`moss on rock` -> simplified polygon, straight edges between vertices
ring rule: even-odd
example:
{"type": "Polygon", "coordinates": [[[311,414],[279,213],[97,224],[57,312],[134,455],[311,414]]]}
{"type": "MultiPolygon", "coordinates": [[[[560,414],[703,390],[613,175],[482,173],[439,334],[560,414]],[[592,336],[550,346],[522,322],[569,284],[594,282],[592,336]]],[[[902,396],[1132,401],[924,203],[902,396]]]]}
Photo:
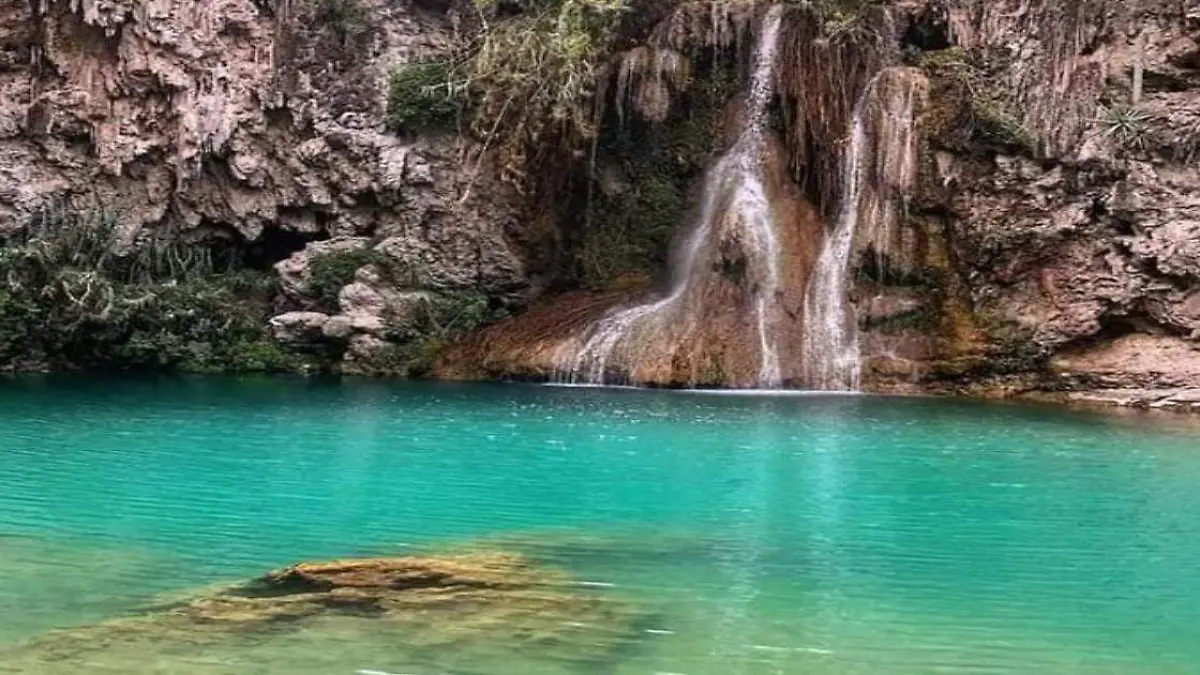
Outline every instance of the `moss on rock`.
{"type": "Polygon", "coordinates": [[[580,285],[594,289],[610,289],[619,282],[633,278],[649,278],[666,268],[671,240],[688,213],[693,189],[720,146],[721,113],[739,86],[731,67],[722,67],[703,75],[696,86],[681,94],[664,122],[652,123],[640,120],[611,121],[603,126],[597,147],[597,172],[587,189],[589,197],[581,218],[583,224],[574,235],[574,276],[580,285]]]}

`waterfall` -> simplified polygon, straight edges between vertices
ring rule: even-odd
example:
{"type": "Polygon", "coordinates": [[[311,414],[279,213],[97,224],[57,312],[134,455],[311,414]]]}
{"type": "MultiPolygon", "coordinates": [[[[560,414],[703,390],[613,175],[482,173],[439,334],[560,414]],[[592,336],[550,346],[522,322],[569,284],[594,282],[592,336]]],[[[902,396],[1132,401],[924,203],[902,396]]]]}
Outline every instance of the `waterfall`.
{"type": "Polygon", "coordinates": [[[897,202],[912,191],[916,183],[917,114],[927,95],[927,82],[922,74],[909,68],[885,68],[869,82],[854,109],[850,139],[842,163],[842,193],[836,225],[824,243],[808,286],[804,340],[805,378],[810,387],[823,390],[853,390],[859,387],[862,367],[858,339],[857,317],[849,297],[855,252],[870,247],[883,260],[893,238],[897,202]]]}
{"type": "MultiPolygon", "coordinates": [[[[699,218],[678,251],[672,267],[671,285],[666,295],[657,301],[612,311],[596,323],[585,335],[582,345],[563,354],[558,363],[556,380],[574,383],[608,384],[613,382],[612,368],[615,355],[627,377],[636,367],[640,345],[632,344],[632,337],[644,333],[652,336],[661,335],[673,322],[702,320],[686,312],[696,309],[686,300],[712,270],[722,223],[734,218],[753,280],[753,302],[760,357],[757,386],[774,388],[782,384],[777,342],[780,277],[780,250],[775,221],[761,166],[768,107],[773,95],[774,73],[783,7],[777,4],[769,9],[759,32],[749,89],[746,97],[739,134],[731,148],[711,167],[706,175],[699,218]]],[[[669,346],[657,345],[660,350],[669,346]]]]}

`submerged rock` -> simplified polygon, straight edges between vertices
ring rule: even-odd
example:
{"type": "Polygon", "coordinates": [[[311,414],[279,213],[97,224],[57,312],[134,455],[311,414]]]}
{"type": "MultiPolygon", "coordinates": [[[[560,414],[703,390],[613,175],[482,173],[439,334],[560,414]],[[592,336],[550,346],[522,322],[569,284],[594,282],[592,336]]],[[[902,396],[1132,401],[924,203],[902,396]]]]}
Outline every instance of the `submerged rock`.
{"type": "Polygon", "coordinates": [[[330,592],[340,589],[365,589],[399,591],[438,589],[511,589],[548,580],[532,571],[528,562],[521,556],[498,553],[437,558],[426,557],[388,558],[341,561],[326,563],[303,563],[269,573],[258,581],[265,590],[289,593],[315,593],[330,592]]]}
{"type": "Polygon", "coordinates": [[[73,673],[84,667],[127,673],[192,672],[233,673],[268,664],[272,672],[286,664],[297,672],[329,672],[328,667],[362,659],[368,662],[412,663],[422,659],[458,658],[467,652],[516,654],[519,647],[535,644],[541,658],[604,663],[637,637],[642,612],[626,602],[579,588],[563,571],[534,565],[529,558],[508,552],[486,551],[458,555],[360,559],[298,564],[271,572],[255,580],[161,603],[138,615],[48,634],[0,654],[3,673],[73,673]]]}

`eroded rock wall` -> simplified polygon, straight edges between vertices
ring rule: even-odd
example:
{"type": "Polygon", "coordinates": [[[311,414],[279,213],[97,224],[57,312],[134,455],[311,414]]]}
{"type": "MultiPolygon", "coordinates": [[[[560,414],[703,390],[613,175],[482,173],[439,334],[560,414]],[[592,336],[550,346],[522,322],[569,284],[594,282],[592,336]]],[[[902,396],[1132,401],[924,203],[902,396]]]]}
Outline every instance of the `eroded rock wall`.
{"type": "MultiPolygon", "coordinates": [[[[427,293],[478,293],[503,306],[521,299],[531,284],[519,240],[524,199],[476,165],[454,127],[399,135],[385,125],[388,77],[398,66],[448,49],[459,23],[451,3],[360,0],[14,0],[0,4],[0,235],[16,231],[48,210],[103,211],[116,217],[126,242],[155,231],[195,242],[223,242],[263,267],[295,254],[304,262],[303,246],[348,239],[402,262],[409,274],[403,290],[427,293]]],[[[313,299],[298,296],[285,280],[278,311],[309,309],[313,299]]]]}
{"type": "Polygon", "coordinates": [[[1057,391],[1068,397],[1115,399],[1107,390],[1124,389],[1120,398],[1166,406],[1187,404],[1188,390],[1200,387],[1200,212],[1200,157],[1194,152],[1200,107],[1200,26],[1196,3],[1156,2],[991,2],[981,9],[963,5],[944,10],[949,37],[958,39],[960,58],[987,75],[1012,102],[1020,143],[996,143],[996,133],[958,146],[935,134],[930,139],[927,189],[916,221],[940,221],[958,284],[958,311],[970,313],[949,335],[942,320],[940,361],[922,372],[923,386],[1005,391],[1057,391]]]}

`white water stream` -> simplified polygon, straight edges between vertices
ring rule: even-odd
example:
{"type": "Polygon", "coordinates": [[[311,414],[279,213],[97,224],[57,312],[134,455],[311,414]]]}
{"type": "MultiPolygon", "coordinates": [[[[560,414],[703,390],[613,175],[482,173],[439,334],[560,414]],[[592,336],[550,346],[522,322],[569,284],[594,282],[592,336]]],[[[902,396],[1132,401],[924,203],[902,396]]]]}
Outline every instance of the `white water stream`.
{"type": "Polygon", "coordinates": [[[897,216],[897,196],[911,192],[916,180],[917,113],[926,87],[924,77],[907,68],[886,68],[871,80],[855,107],[850,140],[843,163],[842,196],[836,227],[826,238],[808,285],[804,345],[806,384],[818,390],[858,390],[862,369],[856,312],[850,298],[855,250],[869,245],[882,260],[889,249],[897,216]]]}
{"type": "MultiPolygon", "coordinates": [[[[769,10],[759,31],[752,76],[738,139],[709,171],[705,181],[699,222],[684,242],[682,255],[677,258],[668,295],[660,300],[611,312],[594,325],[580,349],[565,356],[559,366],[558,380],[571,383],[607,384],[614,379],[609,367],[615,351],[635,331],[643,329],[651,322],[669,321],[697,282],[713,268],[707,255],[717,248],[709,245],[722,219],[733,218],[746,229],[747,238],[756,251],[747,259],[760,265],[754,305],[761,353],[758,386],[779,387],[782,380],[776,340],[779,279],[779,246],[774,217],[764,184],[761,161],[768,106],[773,94],[774,73],[783,7],[777,4],[769,10]]],[[[626,372],[632,371],[636,363],[619,363],[626,372]]]]}

